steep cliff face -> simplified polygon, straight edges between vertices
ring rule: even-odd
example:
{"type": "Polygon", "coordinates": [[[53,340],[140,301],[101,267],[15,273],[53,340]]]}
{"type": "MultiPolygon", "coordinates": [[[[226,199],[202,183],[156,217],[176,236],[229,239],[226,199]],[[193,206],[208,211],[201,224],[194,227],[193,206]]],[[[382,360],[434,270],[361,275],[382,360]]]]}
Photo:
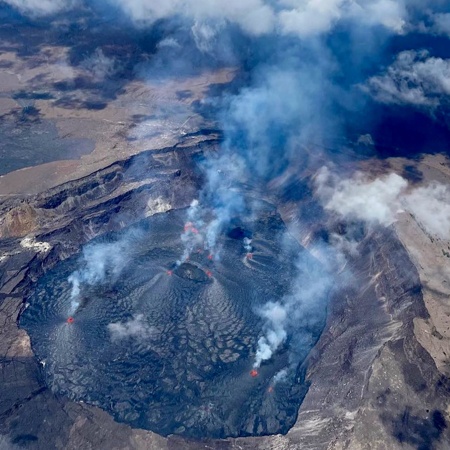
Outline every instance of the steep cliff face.
{"type": "Polygon", "coordinates": [[[359,246],[361,256],[352,263],[352,271],[360,284],[344,290],[344,294],[334,299],[330,309],[328,329],[316,347],[317,354],[310,366],[311,388],[306,402],[302,405],[297,423],[290,433],[307,448],[400,448],[406,446],[427,445],[429,449],[438,444],[445,448],[449,441],[443,436],[446,426],[446,402],[443,392],[442,379],[432,360],[419,343],[414,334],[414,320],[426,320],[428,314],[424,306],[419,276],[405,249],[399,241],[394,230],[379,230],[368,236],[359,246]],[[305,428],[310,432],[304,433],[305,428]]]}
{"type": "MultiPolygon", "coordinates": [[[[200,182],[194,161],[204,152],[215,151],[216,140],[204,140],[199,143],[149,152],[120,161],[90,175],[27,198],[9,198],[0,205],[2,209],[0,266],[1,364],[3,381],[0,388],[0,431],[4,443],[32,448],[203,449],[344,449],[447,448],[450,444],[447,423],[450,388],[440,342],[446,339],[440,316],[428,307],[436,290],[427,271],[434,267],[429,265],[417,270],[424,257],[412,251],[412,244],[399,227],[400,240],[395,229],[373,229],[361,237],[353,257],[348,259],[345,275],[338,276],[329,304],[327,324],[306,365],[309,390],[301,406],[296,423],[286,435],[196,442],[173,436],[166,438],[114,422],[108,414],[94,407],[54,396],[45,384],[40,367],[32,352],[29,337],[16,325],[24,300],[40,275],[61,260],[77,252],[82,244],[104,232],[120,229],[147,216],[188,206],[200,182]]],[[[298,233],[292,228],[292,235],[305,244],[305,236],[317,236],[313,223],[311,228],[298,233]]],[[[288,227],[295,224],[295,220],[281,202],[279,207],[288,227]]],[[[445,291],[436,296],[443,299],[445,291]]]]}

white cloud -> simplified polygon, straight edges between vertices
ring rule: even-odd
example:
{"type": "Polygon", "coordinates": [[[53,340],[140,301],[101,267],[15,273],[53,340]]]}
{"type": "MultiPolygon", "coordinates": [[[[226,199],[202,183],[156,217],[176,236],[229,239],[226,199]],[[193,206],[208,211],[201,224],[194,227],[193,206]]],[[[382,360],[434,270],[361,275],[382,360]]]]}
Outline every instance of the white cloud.
{"type": "Polygon", "coordinates": [[[122,322],[111,323],[107,326],[110,333],[112,341],[116,341],[131,338],[144,339],[148,339],[154,333],[154,329],[146,323],[143,315],[140,314],[126,322],[122,322]]]}
{"type": "Polygon", "coordinates": [[[111,76],[115,73],[116,69],[116,62],[114,58],[110,58],[106,56],[103,52],[101,48],[97,48],[90,56],[86,58],[82,61],[81,66],[91,74],[96,80],[100,81],[111,76]]]}
{"type": "Polygon", "coordinates": [[[443,238],[450,239],[450,188],[441,184],[433,183],[427,186],[414,189],[410,194],[406,196],[405,201],[406,207],[425,228],[429,232],[443,238]]]}
{"type": "Polygon", "coordinates": [[[334,211],[343,216],[355,219],[378,223],[386,226],[395,221],[396,214],[400,207],[398,200],[399,195],[407,186],[407,181],[398,175],[394,174],[373,180],[368,180],[366,176],[361,173],[356,173],[353,178],[342,180],[331,174],[327,168],[322,168],[316,179],[317,187],[319,195],[322,200],[325,209],[334,211]]]}
{"type": "Polygon", "coordinates": [[[75,6],[78,2],[77,0],[4,0],[5,3],[17,9],[22,13],[28,15],[37,17],[38,16],[43,16],[60,12],[71,8],[75,6]]]}
{"type": "Polygon", "coordinates": [[[432,7],[428,7],[420,21],[413,26],[412,29],[420,33],[436,35],[450,36],[450,13],[437,12],[433,12],[432,7]]]}
{"type": "Polygon", "coordinates": [[[327,32],[340,20],[353,20],[364,25],[381,25],[397,33],[403,32],[407,19],[407,12],[402,1],[396,0],[368,0],[358,1],[336,0],[285,0],[281,2],[285,7],[278,13],[278,20],[281,31],[287,34],[295,34],[299,36],[307,36],[327,32]]]}
{"type": "Polygon", "coordinates": [[[407,14],[405,6],[402,1],[390,0],[377,0],[369,2],[361,2],[364,6],[362,12],[359,16],[360,18],[370,25],[375,25],[379,24],[397,33],[402,33],[406,27],[407,14]]]}
{"type": "Polygon", "coordinates": [[[172,0],[168,0],[159,2],[150,0],[110,0],[114,3],[122,8],[136,23],[147,24],[163,18],[169,18],[173,16],[179,15],[194,21],[198,21],[219,20],[223,19],[237,24],[245,31],[253,35],[258,35],[270,32],[274,29],[275,13],[271,6],[263,0],[172,0]]]}
{"type": "Polygon", "coordinates": [[[439,105],[442,96],[446,96],[450,95],[450,59],[444,59],[429,56],[428,52],[424,51],[411,51],[402,52],[398,54],[395,61],[387,70],[384,74],[370,78],[365,85],[365,89],[377,100],[383,103],[406,104],[424,107],[435,107],[439,105]]]}
{"type": "Polygon", "coordinates": [[[225,20],[237,24],[246,32],[253,35],[259,35],[276,31],[282,34],[290,34],[304,37],[329,32],[339,20],[354,20],[360,24],[371,26],[380,25],[396,33],[402,33],[408,19],[408,15],[403,0],[275,0],[171,0],[159,3],[148,0],[112,0],[126,11],[137,22],[153,21],[160,18],[169,17],[176,14],[199,21],[216,20],[225,20]]]}
{"type": "Polygon", "coordinates": [[[446,239],[450,239],[450,187],[437,183],[432,183],[426,186],[410,189],[405,179],[396,174],[390,174],[372,180],[358,171],[352,178],[342,179],[325,168],[321,168],[316,178],[316,190],[325,209],[334,212],[347,219],[355,219],[386,226],[392,224],[398,217],[399,213],[406,211],[412,214],[428,233],[446,239]]]}
{"type": "MultiPolygon", "coordinates": [[[[120,7],[136,24],[147,25],[161,19],[180,16],[195,23],[218,23],[226,21],[236,24],[245,32],[254,36],[275,32],[303,37],[329,32],[339,20],[354,20],[366,26],[381,25],[396,33],[402,32],[408,17],[402,0],[244,0],[167,0],[163,1],[145,0],[107,0],[111,4],[120,7]]],[[[9,4],[15,7],[23,13],[34,16],[41,16],[58,12],[75,6],[80,0],[4,0],[9,4]]]]}
{"type": "Polygon", "coordinates": [[[440,14],[435,14],[432,16],[433,24],[431,30],[436,33],[450,36],[450,13],[438,13],[440,14]]]}
{"type": "Polygon", "coordinates": [[[286,34],[295,34],[301,36],[306,36],[325,32],[331,29],[334,23],[342,17],[343,11],[344,0],[328,0],[324,1],[318,0],[305,1],[292,0],[284,2],[288,7],[280,11],[278,16],[279,26],[282,32],[286,34]]]}

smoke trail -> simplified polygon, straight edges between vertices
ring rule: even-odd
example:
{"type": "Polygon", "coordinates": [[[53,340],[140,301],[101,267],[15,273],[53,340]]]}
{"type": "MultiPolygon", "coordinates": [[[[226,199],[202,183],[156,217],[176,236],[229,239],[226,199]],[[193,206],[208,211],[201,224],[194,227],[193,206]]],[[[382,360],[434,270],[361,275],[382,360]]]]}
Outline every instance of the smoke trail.
{"type": "Polygon", "coordinates": [[[287,369],[283,369],[281,370],[275,374],[272,380],[272,385],[274,385],[280,382],[282,382],[286,380],[288,376],[288,371],[287,369]]]}
{"type": "Polygon", "coordinates": [[[251,253],[252,251],[252,247],[251,245],[252,239],[248,238],[249,237],[244,237],[243,242],[244,249],[248,252],[246,253],[251,253]]]}
{"type": "Polygon", "coordinates": [[[258,339],[258,346],[253,367],[256,368],[260,367],[261,363],[271,358],[273,353],[285,340],[287,336],[286,328],[286,323],[288,311],[287,305],[283,305],[279,303],[268,302],[258,311],[259,315],[266,320],[265,328],[266,328],[265,334],[258,339]]]}
{"type": "Polygon", "coordinates": [[[253,367],[258,368],[265,361],[269,360],[280,346],[289,338],[291,340],[290,349],[291,366],[296,367],[300,361],[304,359],[318,337],[325,321],[326,307],[329,292],[333,283],[334,264],[340,260],[340,256],[332,248],[319,245],[316,251],[327,257],[326,266],[313,259],[307,252],[302,253],[296,261],[297,275],[293,281],[289,294],[285,296],[278,302],[270,301],[265,304],[257,312],[264,320],[263,335],[259,338],[253,367]]]}
{"type": "Polygon", "coordinates": [[[203,248],[204,246],[204,237],[202,231],[204,226],[204,222],[202,216],[202,211],[199,204],[199,200],[195,199],[191,203],[187,213],[187,221],[184,226],[184,230],[181,236],[181,240],[184,246],[184,251],[181,257],[177,262],[178,265],[187,260],[196,247],[203,248]]]}
{"type": "Polygon", "coordinates": [[[269,62],[259,64],[253,69],[255,81],[251,86],[244,87],[234,95],[227,95],[222,101],[219,118],[225,139],[219,151],[220,157],[209,157],[203,166],[206,181],[199,198],[205,217],[205,208],[212,209],[213,218],[206,223],[205,247],[216,253],[217,237],[233,217],[247,213],[252,216],[251,205],[246,204],[242,191],[247,185],[263,187],[266,183],[283,172],[291,163],[302,164],[302,144],[309,141],[324,142],[325,136],[324,129],[329,133],[335,128],[332,117],[323,113],[330,108],[327,94],[329,85],[324,76],[328,65],[327,58],[322,58],[322,48],[317,55],[311,54],[309,61],[300,63],[289,55],[282,61],[285,52],[280,48],[280,56],[269,62]]]}
{"type": "Polygon", "coordinates": [[[217,246],[217,240],[219,235],[232,218],[243,213],[246,207],[243,195],[236,186],[245,179],[243,161],[239,156],[228,152],[224,148],[224,154],[218,158],[210,158],[202,165],[206,175],[206,183],[199,195],[199,199],[192,202],[187,213],[187,219],[181,239],[184,245],[184,250],[180,262],[184,261],[192,252],[196,246],[200,246],[216,258],[220,256],[220,250],[217,246]]]}
{"type": "Polygon", "coordinates": [[[71,304],[69,312],[69,314],[72,314],[78,309],[80,302],[79,303],[80,285],[81,281],[80,280],[81,276],[79,271],[75,271],[75,272],[71,274],[68,278],[68,282],[72,285],[70,296],[71,304]]]}
{"type": "Polygon", "coordinates": [[[98,243],[88,244],[83,250],[79,262],[80,268],[76,270],[68,277],[68,281],[71,286],[70,298],[71,304],[69,314],[73,314],[79,306],[80,302],[80,294],[83,286],[91,286],[108,282],[114,282],[128,263],[130,259],[132,246],[135,246],[143,236],[142,233],[136,230],[130,230],[117,241],[108,243],[98,243]]]}

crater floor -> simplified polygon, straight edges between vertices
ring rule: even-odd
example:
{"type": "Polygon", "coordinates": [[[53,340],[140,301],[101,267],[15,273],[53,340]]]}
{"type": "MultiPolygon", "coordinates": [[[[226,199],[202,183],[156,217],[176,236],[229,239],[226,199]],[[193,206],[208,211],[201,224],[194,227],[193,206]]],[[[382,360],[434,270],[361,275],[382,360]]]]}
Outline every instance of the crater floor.
{"type": "Polygon", "coordinates": [[[40,279],[19,324],[30,334],[34,352],[42,363],[48,384],[54,392],[104,408],[118,420],[165,435],[174,433],[192,437],[218,437],[286,433],[295,422],[298,410],[307,388],[297,364],[283,381],[274,384],[274,375],[290,366],[290,340],[267,362],[263,364],[256,377],[250,376],[258,339],[263,332],[264,323],[256,311],[268,301],[276,301],[288,294],[293,277],[299,276],[295,263],[297,254],[305,251],[287,232],[279,216],[272,210],[263,210],[257,220],[250,223],[236,223],[219,238],[220,253],[212,258],[200,246],[194,249],[188,261],[176,265],[184,250],[182,239],[185,212],[171,212],[154,216],[141,223],[137,233],[110,234],[89,244],[91,258],[99,248],[107,261],[103,277],[94,284],[82,283],[75,312],[72,308],[70,274],[77,270],[86,270],[85,260],[77,256],[60,263],[40,279]],[[252,256],[248,257],[243,238],[252,235],[252,256]]]}

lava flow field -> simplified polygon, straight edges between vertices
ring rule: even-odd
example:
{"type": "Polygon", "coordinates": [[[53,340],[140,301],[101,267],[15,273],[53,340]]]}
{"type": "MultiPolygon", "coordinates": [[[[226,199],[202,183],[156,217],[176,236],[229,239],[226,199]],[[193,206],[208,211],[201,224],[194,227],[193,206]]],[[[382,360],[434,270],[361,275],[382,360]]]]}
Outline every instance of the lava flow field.
{"type": "Polygon", "coordinates": [[[299,253],[314,260],[287,232],[277,212],[267,207],[249,223],[236,221],[218,237],[218,254],[212,255],[201,246],[194,247],[188,258],[180,262],[185,246],[181,237],[185,228],[185,212],[174,211],[149,217],[135,229],[103,236],[92,241],[84,250],[84,257],[79,255],[60,262],[40,279],[20,319],[20,324],[30,335],[34,352],[41,362],[47,383],[55,393],[98,406],[111,413],[117,420],[165,435],[173,433],[191,437],[222,437],[285,433],[294,423],[302,400],[307,390],[300,361],[293,362],[289,336],[268,361],[252,372],[258,340],[264,331],[264,322],[257,310],[269,300],[277,301],[289,293],[293,277],[301,276],[295,263],[299,253]],[[72,274],[85,274],[78,288],[74,306],[72,274]],[[274,376],[288,368],[283,379],[275,383],[274,376]],[[90,265],[97,276],[85,277],[90,265]],[[246,245],[251,237],[251,253],[246,245]]]}

